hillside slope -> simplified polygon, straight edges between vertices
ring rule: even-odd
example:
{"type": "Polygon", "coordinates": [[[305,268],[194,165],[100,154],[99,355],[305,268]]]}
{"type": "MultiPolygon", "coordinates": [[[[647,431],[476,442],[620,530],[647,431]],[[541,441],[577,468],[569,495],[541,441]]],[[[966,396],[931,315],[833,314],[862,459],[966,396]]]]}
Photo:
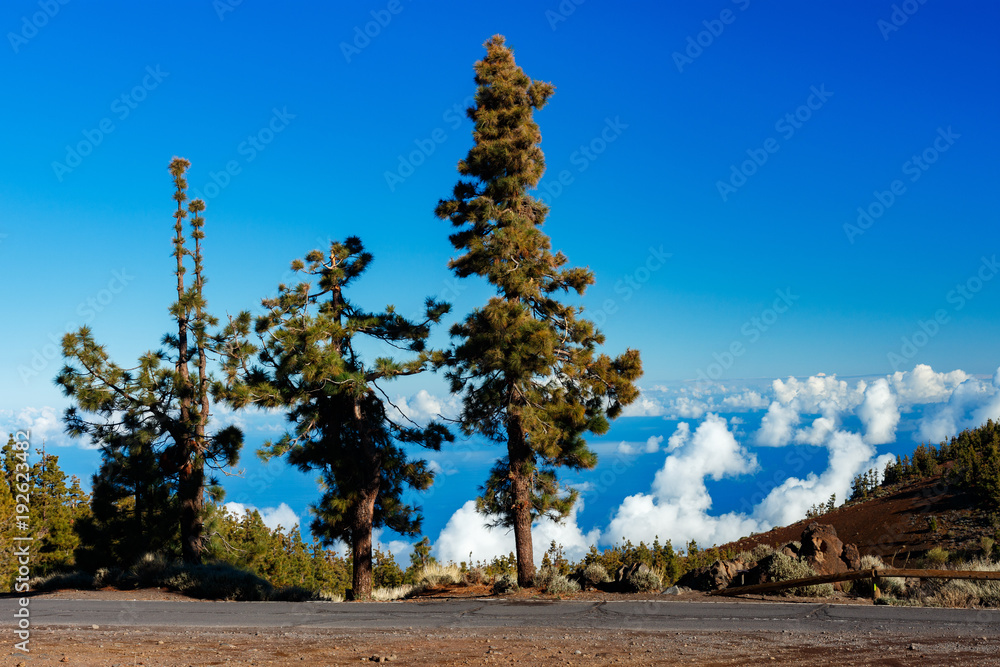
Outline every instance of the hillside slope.
{"type": "Polygon", "coordinates": [[[994,536],[997,531],[986,512],[977,507],[973,495],[947,479],[947,469],[941,474],[888,488],[879,488],[879,497],[842,506],[820,516],[802,520],[793,524],[750,536],[721,546],[720,550],[748,551],[758,544],[778,546],[798,540],[806,526],[813,521],[834,526],[840,539],[845,543],[855,544],[862,555],[871,554],[880,556],[886,563],[899,567],[921,557],[932,547],[941,547],[953,553],[961,552],[978,553],[981,549],[981,538],[994,536]]]}

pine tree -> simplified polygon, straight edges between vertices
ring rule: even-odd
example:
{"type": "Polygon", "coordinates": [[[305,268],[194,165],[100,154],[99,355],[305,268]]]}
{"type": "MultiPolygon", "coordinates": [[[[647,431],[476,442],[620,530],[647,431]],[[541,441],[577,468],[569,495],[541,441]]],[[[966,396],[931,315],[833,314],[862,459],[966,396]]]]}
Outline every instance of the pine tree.
{"type": "Polygon", "coordinates": [[[44,449],[38,452],[41,458],[32,466],[31,517],[32,531],[35,536],[35,557],[32,563],[34,575],[42,575],[74,563],[74,551],[80,540],[74,530],[74,523],[78,514],[71,505],[67,477],[58,464],[58,456],[44,453],[44,449]]]}
{"type": "Polygon", "coordinates": [[[242,432],[233,425],[209,435],[211,378],[208,370],[209,356],[223,342],[209,334],[218,321],[207,312],[203,289],[205,282],[202,248],[205,202],[196,198],[185,207],[187,182],[184,175],[190,163],[182,158],[174,158],[168,168],[174,180],[176,209],[173,239],[177,300],[169,309],[178,329],[164,336],[164,344],[173,351],[146,352],[134,370],[116,365],[86,326],[63,338],[63,353],[67,362],[56,380],[66,394],[78,404],[66,411],[67,432],[76,437],[89,436],[95,443],[110,447],[121,432],[152,433],[159,456],[159,476],[176,480],[182,555],[186,562],[200,562],[204,550],[203,523],[206,483],[205,467],[235,466],[242,442],[242,432]],[[190,246],[184,234],[184,220],[190,212],[190,246]],[[189,285],[185,278],[190,262],[194,276],[189,285]]]}
{"type": "Polygon", "coordinates": [[[16,459],[14,447],[15,439],[10,435],[8,441],[4,446],[2,453],[2,464],[3,479],[0,483],[0,538],[0,592],[12,592],[17,572],[18,565],[14,550],[15,544],[14,537],[18,535],[15,520],[15,507],[16,459]]]}
{"type": "Polygon", "coordinates": [[[309,278],[296,286],[279,285],[279,297],[262,301],[267,313],[256,319],[254,327],[260,342],[249,342],[250,314],[244,312],[230,323],[233,339],[228,366],[235,389],[226,394],[235,407],[258,406],[286,409],[295,429],[276,441],[266,443],[259,453],[265,458],[282,455],[303,471],[317,470],[322,474],[323,496],[313,508],[312,532],[330,544],[341,538],[353,548],[353,592],[356,598],[370,597],[372,582],[372,530],[383,525],[405,535],[419,533],[421,518],[416,507],[402,503],[404,487],[420,490],[429,487],[433,477],[424,460],[409,460],[402,443],[436,449],[452,435],[436,421],[423,428],[400,425],[387,410],[379,382],[424,371],[429,359],[424,344],[431,328],[450,308],[428,298],[424,322],[414,323],[398,315],[390,305],[384,313],[370,313],[355,307],[344,292],[368,267],[372,259],[356,236],[342,242],[333,242],[327,255],[316,249],[291,266],[309,278]],[[357,343],[365,338],[416,354],[404,363],[385,357],[366,362],[357,343]],[[251,365],[256,352],[256,367],[251,365]]]}
{"type": "Polygon", "coordinates": [[[168,558],[179,556],[178,506],[175,481],[161,473],[159,454],[154,450],[155,434],[148,430],[113,434],[104,444],[100,469],[92,478],[91,514],[78,523],[77,531],[82,539],[76,556],[78,565],[88,571],[111,566],[128,568],[146,553],[159,553],[168,558]]]}
{"type": "Polygon", "coordinates": [[[555,90],[551,84],[530,80],[516,64],[501,35],[486,41],[487,56],[475,65],[478,88],[474,106],[466,112],[475,123],[473,147],[457,167],[462,178],[454,188],[452,198],[440,201],[435,213],[458,229],[449,238],[456,249],[465,253],[449,262],[457,277],[481,276],[496,288],[497,295],[450,330],[457,345],[435,358],[437,366],[446,367],[453,393],[463,392],[462,430],[469,435],[476,433],[507,447],[507,454],[496,463],[476,505],[481,512],[499,517],[497,524],[514,529],[519,586],[530,586],[534,577],[531,523],[539,515],[567,516],[578,494],[559,487],[556,468],[589,469],[597,463],[583,436],[586,432],[604,434],[609,422],[639,395],[634,383],[642,373],[639,353],[633,349],[614,359],[596,352],[605,338],[576,308],[555,299],[560,292],[582,295],[594,276],[585,268],[564,268],[568,258],[552,251],[549,237],[541,230],[548,208],[530,194],[545,170],[539,131],[532,112],[543,107],[555,90]]]}

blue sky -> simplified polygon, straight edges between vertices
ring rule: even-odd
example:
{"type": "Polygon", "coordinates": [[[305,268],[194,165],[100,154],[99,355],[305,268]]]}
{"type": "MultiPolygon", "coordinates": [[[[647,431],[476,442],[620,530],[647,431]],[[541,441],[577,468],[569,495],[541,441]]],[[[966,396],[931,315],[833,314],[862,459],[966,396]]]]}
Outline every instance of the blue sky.
{"type": "MultiPolygon", "coordinates": [[[[822,2],[769,4],[752,0],[678,3],[516,2],[497,4],[390,2],[320,3],[180,2],[161,8],[133,3],[15,2],[0,7],[1,55],[7,97],[0,111],[0,255],[7,269],[0,414],[10,429],[26,422],[63,445],[55,419],[66,404],[51,382],[60,364],[55,342],[73,325],[88,324],[123,364],[156,345],[169,326],[171,203],[167,164],[175,154],[190,159],[190,187],[207,199],[206,258],[210,307],[219,315],[252,307],[286,278],[289,261],[336,238],[360,234],[376,260],[354,295],[360,303],[412,312],[428,294],[451,299],[457,319],[489,294],[473,280],[456,283],[447,270],[449,228],[432,213],[457,179],[455,164],[469,149],[471,124],[462,112],[474,90],[472,66],[489,35],[503,33],[529,76],[555,83],[556,95],[537,116],[548,168],[538,193],[552,206],[545,229],[573,264],[590,266],[598,279],[583,302],[605,331],[611,353],[632,346],[643,351],[645,408],[618,422],[602,447],[646,440],[637,421],[675,417],[647,436],[671,438],[681,418],[690,420],[691,437],[674,451],[697,450],[697,438],[726,447],[709,414],[720,414],[750,456],[771,402],[819,418],[819,404],[783,403],[771,380],[835,375],[853,388],[884,378],[911,433],[937,436],[921,406],[935,414],[954,402],[959,377],[938,392],[899,398],[919,364],[976,382],[979,400],[955,406],[955,427],[988,404],[999,360],[995,340],[1000,310],[997,266],[998,45],[994,34],[1000,8],[989,2],[822,2]],[[738,420],[722,401],[745,390],[759,392],[738,420]]],[[[609,529],[624,495],[652,495],[651,479],[629,479],[614,499],[585,500],[583,532],[609,529]]],[[[299,481],[281,490],[270,474],[263,494],[238,491],[246,504],[275,507],[286,501],[298,517],[312,499],[299,481]]],[[[866,399],[844,400],[820,444],[789,444],[835,451],[836,432],[867,434],[866,422],[850,425],[866,399]]],[[[390,388],[412,404],[448,403],[444,383],[429,375],[390,388]]],[[[425,502],[435,536],[474,484],[439,508],[425,502]]],[[[72,472],[88,478],[96,458],[76,447],[62,450],[72,472]]],[[[281,419],[236,416],[247,421],[251,448],[281,419]]],[[[872,447],[908,449],[911,436],[867,437],[872,447]]],[[[736,455],[719,479],[759,476],[736,455]]],[[[466,455],[449,470],[479,470],[466,455]]],[[[818,475],[830,461],[815,456],[818,475]]]]}

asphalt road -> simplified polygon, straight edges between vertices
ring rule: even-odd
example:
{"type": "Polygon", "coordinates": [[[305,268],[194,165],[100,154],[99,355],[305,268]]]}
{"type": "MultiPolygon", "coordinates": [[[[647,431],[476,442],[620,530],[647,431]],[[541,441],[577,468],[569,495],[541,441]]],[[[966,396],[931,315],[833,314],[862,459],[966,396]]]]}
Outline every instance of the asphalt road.
{"type": "MultiPolygon", "coordinates": [[[[696,602],[659,601],[609,602],[469,600],[392,603],[254,603],[183,601],[115,601],[32,598],[29,604],[32,627],[56,626],[145,627],[228,628],[402,629],[552,627],[586,629],[663,631],[868,632],[891,632],[907,636],[1000,637],[1000,610],[913,608],[798,603],[696,602]]],[[[16,598],[0,599],[0,627],[15,626],[16,598]]]]}

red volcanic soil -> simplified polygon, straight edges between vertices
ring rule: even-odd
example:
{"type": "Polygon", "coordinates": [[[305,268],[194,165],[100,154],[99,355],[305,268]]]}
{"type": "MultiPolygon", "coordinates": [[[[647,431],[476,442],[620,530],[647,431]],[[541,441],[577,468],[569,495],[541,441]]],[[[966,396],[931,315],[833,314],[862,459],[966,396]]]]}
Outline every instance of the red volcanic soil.
{"type": "Polygon", "coordinates": [[[880,556],[887,564],[902,568],[908,560],[922,556],[927,550],[938,546],[951,551],[966,549],[972,551],[979,550],[981,536],[992,536],[995,530],[985,512],[975,507],[975,499],[959,485],[949,480],[946,473],[887,489],[879,489],[881,496],[837,508],[817,518],[807,519],[723,545],[719,549],[748,550],[761,543],[777,547],[799,539],[803,531],[811,521],[833,525],[842,542],[856,545],[861,555],[871,554],[880,556]],[[932,531],[932,517],[938,526],[932,531]]]}

